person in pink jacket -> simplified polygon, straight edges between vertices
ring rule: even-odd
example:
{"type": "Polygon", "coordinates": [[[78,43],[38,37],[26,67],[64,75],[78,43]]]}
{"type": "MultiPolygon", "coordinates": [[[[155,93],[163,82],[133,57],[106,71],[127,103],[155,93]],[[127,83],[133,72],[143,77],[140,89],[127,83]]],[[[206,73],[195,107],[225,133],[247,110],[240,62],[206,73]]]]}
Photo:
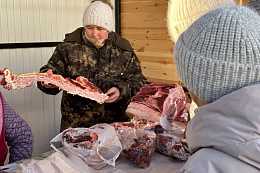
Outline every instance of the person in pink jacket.
{"type": "Polygon", "coordinates": [[[9,163],[10,163],[24,159],[32,156],[33,146],[33,136],[30,128],[26,122],[12,109],[4,99],[2,94],[0,92],[0,166],[4,164],[8,151],[8,146],[9,148],[9,154],[10,152],[9,163]]]}

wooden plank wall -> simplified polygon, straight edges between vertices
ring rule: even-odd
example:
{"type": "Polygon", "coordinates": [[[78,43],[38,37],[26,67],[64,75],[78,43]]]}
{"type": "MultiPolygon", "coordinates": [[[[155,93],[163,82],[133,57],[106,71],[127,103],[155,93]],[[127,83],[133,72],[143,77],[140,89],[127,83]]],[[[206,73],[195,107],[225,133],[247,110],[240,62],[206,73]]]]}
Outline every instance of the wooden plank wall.
{"type": "Polygon", "coordinates": [[[180,83],[180,78],[178,77],[173,59],[173,43],[171,42],[167,33],[166,22],[166,11],[168,0],[153,0],[155,1],[147,0],[143,1],[135,0],[121,0],[121,35],[129,40],[135,51],[141,63],[144,74],[150,82],[175,83],[180,83]]]}
{"type": "Polygon", "coordinates": [[[234,1],[238,4],[244,4],[249,2],[253,0],[236,0],[234,1]]]}
{"type": "Polygon", "coordinates": [[[251,0],[240,0],[242,5],[243,4],[253,1],[251,0]]]}
{"type": "MultiPolygon", "coordinates": [[[[173,57],[173,53],[174,45],[170,40],[170,38],[167,32],[166,21],[166,15],[168,0],[121,0],[121,35],[129,40],[135,51],[138,57],[141,62],[142,68],[144,74],[150,82],[175,83],[183,84],[182,83],[177,73],[173,57]]],[[[236,4],[243,4],[251,0],[236,0],[236,4]]]]}

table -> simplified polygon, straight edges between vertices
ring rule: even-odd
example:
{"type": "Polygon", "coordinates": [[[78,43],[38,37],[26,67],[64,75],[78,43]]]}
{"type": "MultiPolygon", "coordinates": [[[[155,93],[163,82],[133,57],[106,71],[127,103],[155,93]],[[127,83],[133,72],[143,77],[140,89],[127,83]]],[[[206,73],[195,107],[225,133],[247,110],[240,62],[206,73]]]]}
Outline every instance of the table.
{"type": "Polygon", "coordinates": [[[19,164],[25,163],[28,162],[33,159],[37,160],[41,160],[46,158],[50,155],[56,151],[52,150],[51,151],[45,152],[45,153],[34,156],[27,159],[26,159],[19,161],[9,164],[1,166],[0,167],[0,173],[4,172],[2,171],[7,172],[17,172],[16,170],[19,164]]]}
{"type": "MultiPolygon", "coordinates": [[[[108,165],[99,170],[93,170],[90,172],[97,173],[134,173],[132,172],[139,173],[147,173],[145,172],[154,173],[164,173],[166,172],[177,173],[185,163],[185,161],[181,161],[170,157],[165,156],[157,152],[155,152],[151,160],[149,168],[145,169],[139,167],[132,161],[122,153],[121,153],[119,157],[116,161],[116,163],[115,167],[108,165]]],[[[17,169],[18,165],[22,163],[29,162],[32,158],[35,159],[42,159],[46,158],[55,152],[54,150],[47,152],[33,157],[28,159],[22,160],[22,161],[6,165],[0,167],[0,169],[4,170],[7,172],[18,172],[17,169]]]]}
{"type": "Polygon", "coordinates": [[[178,173],[181,168],[185,163],[185,161],[182,161],[175,159],[174,158],[165,156],[157,152],[155,152],[151,160],[149,168],[145,169],[139,167],[132,161],[122,153],[119,157],[116,162],[116,166],[114,167],[109,166],[111,167],[106,166],[104,172],[105,173],[131,173],[178,173]]]}

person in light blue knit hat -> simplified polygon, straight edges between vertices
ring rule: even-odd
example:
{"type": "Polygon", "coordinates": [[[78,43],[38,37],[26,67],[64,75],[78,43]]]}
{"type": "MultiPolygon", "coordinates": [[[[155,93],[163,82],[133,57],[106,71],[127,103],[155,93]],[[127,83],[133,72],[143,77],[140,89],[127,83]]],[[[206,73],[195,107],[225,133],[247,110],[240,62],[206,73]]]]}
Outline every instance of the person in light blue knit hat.
{"type": "Polygon", "coordinates": [[[195,111],[195,117],[187,124],[186,135],[187,141],[189,148],[193,154],[184,165],[180,172],[213,173],[225,172],[232,173],[248,172],[253,173],[260,172],[260,83],[260,17],[255,11],[243,6],[220,8],[206,13],[198,19],[185,31],[180,35],[175,46],[174,55],[178,73],[182,80],[189,90],[192,98],[199,107],[195,111]]]}

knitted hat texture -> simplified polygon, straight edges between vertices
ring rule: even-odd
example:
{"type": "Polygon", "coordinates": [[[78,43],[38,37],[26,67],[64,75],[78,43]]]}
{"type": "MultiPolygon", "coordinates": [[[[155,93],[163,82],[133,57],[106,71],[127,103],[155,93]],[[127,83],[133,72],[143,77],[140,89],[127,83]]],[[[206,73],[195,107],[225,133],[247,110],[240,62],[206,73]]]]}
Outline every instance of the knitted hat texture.
{"type": "Polygon", "coordinates": [[[236,5],[234,1],[232,0],[170,0],[168,1],[167,20],[167,25],[168,31],[172,41],[176,42],[180,34],[186,30],[191,24],[201,16],[207,12],[211,10],[213,10],[217,8],[230,6],[234,6],[236,5]]]}
{"type": "Polygon", "coordinates": [[[108,30],[109,32],[112,31],[113,27],[114,27],[115,23],[113,16],[112,9],[109,5],[100,1],[93,1],[85,10],[83,16],[83,25],[84,27],[88,25],[94,25],[102,27],[108,30]]]}
{"type": "Polygon", "coordinates": [[[189,90],[199,97],[209,102],[215,101],[221,97],[243,87],[260,81],[260,16],[255,12],[243,6],[239,6],[235,7],[231,7],[221,8],[208,12],[197,20],[185,31],[180,36],[175,46],[174,54],[178,74],[189,90]]]}

